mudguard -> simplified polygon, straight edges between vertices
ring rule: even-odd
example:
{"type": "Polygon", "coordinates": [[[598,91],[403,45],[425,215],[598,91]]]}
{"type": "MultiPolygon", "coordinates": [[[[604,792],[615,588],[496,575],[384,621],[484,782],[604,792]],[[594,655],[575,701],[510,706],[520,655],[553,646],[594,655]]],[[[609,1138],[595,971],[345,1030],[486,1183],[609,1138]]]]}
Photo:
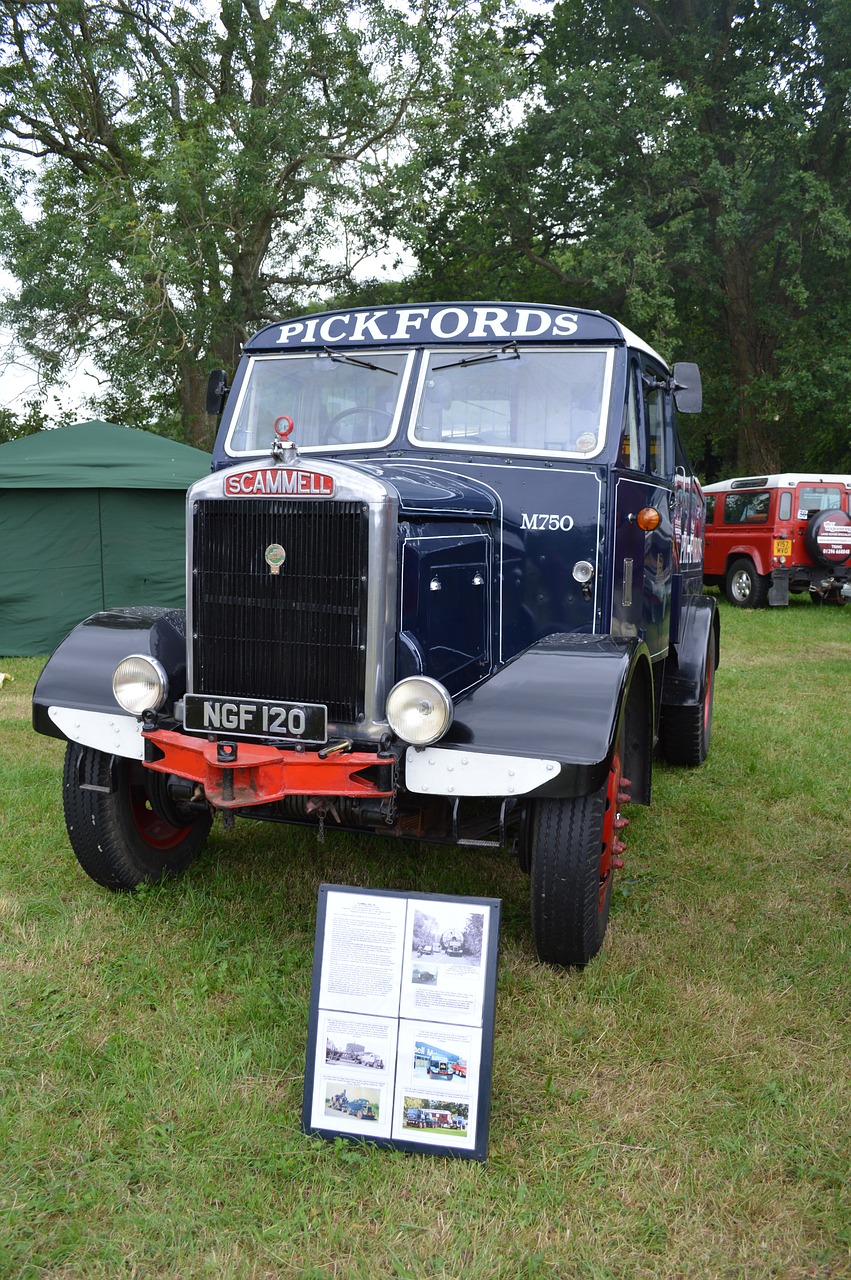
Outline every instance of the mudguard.
{"type": "Polygon", "coordinates": [[[174,609],[145,607],[106,610],[91,616],[77,626],[52,654],[39,678],[33,694],[33,727],[37,732],[130,758],[144,758],[140,721],[119,707],[112,693],[112,674],[120,661],[134,652],[149,655],[159,660],[169,678],[169,695],[172,702],[183,696],[186,682],[185,655],[185,613],[174,609]]]}
{"type": "Polygon", "coordinates": [[[715,631],[715,666],[718,666],[720,650],[720,623],[715,598],[699,594],[693,598],[681,614],[678,640],[671,647],[666,665],[662,691],[662,706],[679,706],[698,705],[706,685],[708,643],[711,630],[715,631]]]}
{"type": "MultiPolygon", "coordinates": [[[[625,697],[638,671],[642,677],[644,714],[652,716],[652,668],[646,644],[635,638],[560,633],[551,635],[532,645],[456,704],[454,722],[443,740],[425,751],[408,750],[406,780],[410,790],[463,794],[517,794],[566,797],[587,794],[600,788],[608,775],[625,697]],[[476,790],[467,773],[477,776],[488,790],[476,790]],[[424,785],[418,784],[418,778],[430,778],[424,785]],[[483,756],[487,766],[476,767],[483,756]]],[[[641,727],[646,740],[652,742],[652,722],[641,727]]]]}

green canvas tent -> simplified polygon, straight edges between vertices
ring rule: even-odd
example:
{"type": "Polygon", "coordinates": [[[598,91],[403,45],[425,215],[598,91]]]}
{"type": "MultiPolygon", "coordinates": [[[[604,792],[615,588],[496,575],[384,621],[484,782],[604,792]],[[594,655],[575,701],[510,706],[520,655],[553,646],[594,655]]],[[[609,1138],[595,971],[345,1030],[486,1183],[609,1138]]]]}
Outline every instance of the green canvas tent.
{"type": "Polygon", "coordinates": [[[11,656],[49,653],[81,619],[106,607],[148,604],[183,608],[185,597],[185,490],[211,469],[208,454],[147,432],[93,420],[35,434],[0,446],[0,654],[11,656]]]}

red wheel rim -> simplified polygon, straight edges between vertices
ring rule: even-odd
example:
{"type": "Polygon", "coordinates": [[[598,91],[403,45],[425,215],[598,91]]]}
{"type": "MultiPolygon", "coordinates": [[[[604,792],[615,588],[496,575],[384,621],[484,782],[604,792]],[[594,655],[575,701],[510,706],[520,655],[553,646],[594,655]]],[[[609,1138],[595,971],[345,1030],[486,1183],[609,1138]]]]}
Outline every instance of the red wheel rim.
{"type": "Polygon", "coordinates": [[[143,789],[132,788],[131,793],[131,810],[134,824],[141,838],[150,848],[160,851],[170,850],[181,844],[191,830],[191,824],[183,827],[175,827],[158,815],[151,805],[143,789]]]}
{"type": "Polygon", "coordinates": [[[614,869],[613,854],[617,831],[616,821],[619,815],[618,807],[622,776],[621,761],[618,751],[614,752],[607,787],[605,813],[604,813],[598,897],[598,912],[603,912],[614,869]]]}
{"type": "Polygon", "coordinates": [[[704,735],[709,727],[711,716],[713,671],[711,659],[708,666],[705,690],[704,695],[703,719],[704,735]]]}

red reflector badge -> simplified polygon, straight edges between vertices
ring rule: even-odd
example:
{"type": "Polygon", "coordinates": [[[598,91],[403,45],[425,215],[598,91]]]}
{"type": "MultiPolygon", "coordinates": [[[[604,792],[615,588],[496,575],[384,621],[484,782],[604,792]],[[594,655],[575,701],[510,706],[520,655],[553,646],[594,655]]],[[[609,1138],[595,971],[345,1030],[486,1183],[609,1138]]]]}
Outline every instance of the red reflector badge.
{"type": "Polygon", "coordinates": [[[332,497],[335,490],[333,477],[323,473],[304,469],[282,468],[270,468],[225,475],[224,482],[224,496],[275,496],[332,497]]]}

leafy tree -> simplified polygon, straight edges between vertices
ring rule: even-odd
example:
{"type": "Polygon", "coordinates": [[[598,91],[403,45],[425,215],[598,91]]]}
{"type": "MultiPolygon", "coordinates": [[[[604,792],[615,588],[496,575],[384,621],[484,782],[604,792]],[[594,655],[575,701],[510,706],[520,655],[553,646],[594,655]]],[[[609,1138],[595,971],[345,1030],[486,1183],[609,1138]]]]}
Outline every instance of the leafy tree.
{"type": "Polygon", "coordinates": [[[521,124],[493,140],[472,135],[452,162],[431,156],[416,238],[425,290],[440,294],[447,277],[466,281],[472,296],[518,296],[602,307],[650,334],[665,353],[697,357],[707,375],[707,411],[692,429],[692,447],[705,471],[851,463],[851,379],[847,335],[851,318],[851,40],[851,0],[563,0],[515,33],[530,62],[525,111],[521,124]]]}
{"type": "Polygon", "coordinates": [[[0,444],[22,438],[52,427],[68,425],[72,420],[72,415],[66,411],[57,403],[55,413],[50,413],[47,404],[36,398],[24,401],[20,415],[7,407],[0,408],[0,444]]]}
{"type": "Polygon", "coordinates": [[[344,287],[358,258],[381,247],[400,203],[393,184],[400,147],[439,118],[451,135],[491,94],[496,79],[487,66],[500,55],[490,17],[500,0],[420,0],[388,5],[380,0],[221,0],[216,8],[197,0],[0,0],[0,258],[21,284],[2,317],[48,377],[86,353],[103,369],[110,387],[99,409],[119,421],[151,423],[196,445],[208,444],[211,425],[204,412],[206,373],[215,366],[233,367],[242,342],[254,328],[325,291],[344,287]]]}

